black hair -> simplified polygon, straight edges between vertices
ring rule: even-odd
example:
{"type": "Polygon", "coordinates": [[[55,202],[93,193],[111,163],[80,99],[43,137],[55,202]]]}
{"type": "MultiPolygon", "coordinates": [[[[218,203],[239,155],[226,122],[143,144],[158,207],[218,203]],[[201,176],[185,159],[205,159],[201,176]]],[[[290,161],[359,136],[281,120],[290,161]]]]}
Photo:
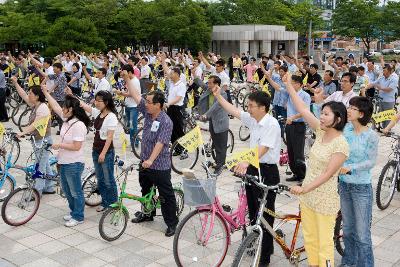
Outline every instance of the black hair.
{"type": "Polygon", "coordinates": [[[331,78],[332,76],[333,78],[334,74],[332,70],[326,70],[325,73],[328,73],[331,78]]]}
{"type": "Polygon", "coordinates": [[[99,68],[99,71],[103,73],[104,76],[108,75],[107,74],[107,70],[104,68],[99,68]]]}
{"type": "Polygon", "coordinates": [[[291,77],[292,81],[297,82],[295,83],[303,84],[303,78],[301,76],[297,75],[292,75],[291,77]]]}
{"type": "Polygon", "coordinates": [[[112,94],[108,91],[102,90],[98,92],[97,92],[95,96],[95,98],[96,100],[99,96],[100,97],[102,101],[103,101],[107,109],[116,114],[117,114],[117,112],[113,99],[112,94]]]}
{"type": "Polygon", "coordinates": [[[358,71],[365,71],[365,70],[364,66],[359,66],[358,69],[358,71]]]}
{"type": "Polygon", "coordinates": [[[391,62],[396,63],[397,63],[397,60],[396,59],[392,59],[391,62]]]}
{"type": "Polygon", "coordinates": [[[217,84],[219,87],[221,84],[221,80],[218,76],[214,75],[212,75],[208,77],[210,78],[208,79],[213,79],[213,83],[217,84]]]}
{"type": "Polygon", "coordinates": [[[129,64],[126,64],[121,67],[121,71],[126,70],[129,74],[129,72],[133,74],[134,72],[134,71],[133,67],[129,64]]]}
{"type": "Polygon", "coordinates": [[[46,98],[40,86],[38,85],[34,85],[30,87],[29,86],[29,90],[36,96],[38,96],[38,100],[39,102],[44,103],[46,102],[46,98]]]}
{"type": "Polygon", "coordinates": [[[326,107],[330,108],[330,109],[334,115],[334,119],[333,123],[329,126],[327,127],[332,128],[342,132],[347,122],[347,111],[346,106],[341,102],[331,101],[326,103],[322,106],[322,110],[326,107]]]}
{"type": "Polygon", "coordinates": [[[44,57],[44,63],[48,63],[50,65],[54,64],[53,63],[53,61],[50,57],[46,57],[45,59],[44,57]]]}
{"type": "Polygon", "coordinates": [[[158,103],[160,104],[160,108],[163,108],[163,106],[165,102],[165,97],[163,93],[164,92],[157,91],[153,90],[155,91],[151,91],[147,93],[147,96],[153,96],[153,102],[154,104],[158,103]]]}
{"type": "Polygon", "coordinates": [[[349,102],[349,105],[356,107],[359,111],[359,112],[363,113],[363,117],[358,119],[361,125],[366,126],[370,121],[372,116],[373,110],[373,105],[371,101],[366,97],[358,96],[354,97],[352,97],[349,102]]]}
{"type": "Polygon", "coordinates": [[[149,61],[147,57],[143,57],[142,59],[144,59],[147,63],[149,61]]]}
{"type": "Polygon", "coordinates": [[[70,95],[66,95],[65,97],[65,101],[64,102],[63,107],[68,108],[66,109],[72,108],[72,115],[67,121],[71,120],[73,117],[77,117],[76,118],[84,123],[86,127],[89,127],[91,123],[91,119],[89,117],[86,113],[84,109],[80,106],[80,101],[76,98],[70,95]]]}
{"type": "Polygon", "coordinates": [[[276,64],[280,66],[281,66],[282,63],[279,61],[275,61],[274,64],[276,64]]]}
{"type": "Polygon", "coordinates": [[[389,64],[385,64],[383,68],[383,69],[387,69],[390,73],[392,70],[392,66],[389,64]]]}
{"type": "Polygon", "coordinates": [[[257,91],[250,93],[248,99],[255,102],[259,105],[264,106],[267,114],[269,111],[271,100],[271,99],[267,93],[262,91],[257,91]]]}
{"type": "Polygon", "coordinates": [[[357,73],[359,69],[359,68],[355,66],[351,66],[349,69],[350,74],[351,73],[356,72],[357,73]]]}
{"type": "Polygon", "coordinates": [[[61,63],[57,62],[53,64],[53,67],[59,68],[61,71],[63,68],[63,67],[61,63]]]}
{"type": "Polygon", "coordinates": [[[289,71],[288,70],[288,69],[287,65],[281,65],[279,68],[279,70],[283,70],[285,72],[289,71]]]}
{"type": "Polygon", "coordinates": [[[216,65],[225,66],[225,60],[221,59],[217,60],[215,63],[216,65]]]}
{"type": "Polygon", "coordinates": [[[314,69],[318,70],[318,65],[316,64],[312,64],[311,63],[310,68],[316,68],[314,69]]]}
{"type": "Polygon", "coordinates": [[[79,72],[80,68],[80,67],[78,63],[73,63],[73,66],[75,66],[79,72]]]}
{"type": "Polygon", "coordinates": [[[179,67],[175,67],[171,70],[174,72],[178,74],[179,77],[181,74],[181,69],[179,67]]]}
{"type": "Polygon", "coordinates": [[[343,74],[342,77],[342,78],[345,77],[349,77],[350,81],[350,83],[355,83],[357,79],[356,75],[355,75],[350,72],[347,72],[343,74]]]}
{"type": "Polygon", "coordinates": [[[343,62],[343,57],[339,56],[335,58],[337,59],[335,60],[342,60],[343,62]]]}
{"type": "Polygon", "coordinates": [[[139,59],[138,58],[134,56],[130,56],[129,58],[134,64],[135,66],[139,61],[139,59]]]}

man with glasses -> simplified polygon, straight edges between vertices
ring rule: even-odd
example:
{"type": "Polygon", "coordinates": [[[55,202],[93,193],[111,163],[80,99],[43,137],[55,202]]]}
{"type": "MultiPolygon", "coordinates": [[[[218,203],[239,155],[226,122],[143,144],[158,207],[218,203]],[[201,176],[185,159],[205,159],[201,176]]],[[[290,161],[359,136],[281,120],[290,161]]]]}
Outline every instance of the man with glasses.
{"type": "Polygon", "coordinates": [[[112,88],[108,80],[106,79],[107,71],[105,68],[101,68],[95,73],[96,77],[91,77],[87,71],[86,68],[86,66],[83,66],[83,71],[87,80],[92,82],[94,84],[94,88],[93,92],[96,96],[97,92],[104,90],[105,91],[107,91],[112,92],[112,88]]]}
{"type": "MultiPolygon", "coordinates": [[[[147,94],[145,98],[141,96],[139,88],[135,84],[130,82],[129,76],[126,70],[122,70],[121,75],[125,81],[130,95],[138,105],[138,111],[143,114],[144,120],[140,160],[141,158],[143,170],[139,171],[139,182],[142,189],[142,197],[150,192],[151,186],[155,185],[157,187],[161,201],[161,211],[165,222],[168,227],[164,235],[169,237],[174,235],[178,221],[176,213],[176,201],[171,181],[171,162],[169,150],[173,125],[171,120],[164,110],[165,99],[163,93],[158,91],[152,91],[147,94]]],[[[146,215],[141,212],[135,213],[136,218],[131,219],[133,223],[140,223],[146,221],[154,221],[155,212],[150,215],[146,215]]]]}

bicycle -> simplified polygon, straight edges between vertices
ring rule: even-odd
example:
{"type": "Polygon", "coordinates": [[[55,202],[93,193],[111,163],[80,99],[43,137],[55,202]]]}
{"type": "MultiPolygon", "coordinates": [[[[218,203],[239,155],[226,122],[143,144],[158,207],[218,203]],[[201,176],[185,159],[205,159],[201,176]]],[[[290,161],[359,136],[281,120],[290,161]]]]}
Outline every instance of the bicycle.
{"type": "MultiPolygon", "coordinates": [[[[199,199],[192,200],[197,207],[182,219],[178,225],[176,231],[173,244],[173,250],[175,262],[179,267],[183,266],[183,256],[188,257],[192,260],[191,264],[205,264],[208,266],[220,266],[225,258],[228,248],[231,243],[231,234],[242,229],[242,240],[247,234],[246,227],[250,224],[246,217],[247,213],[247,201],[245,188],[246,180],[241,176],[240,187],[238,194],[237,208],[234,211],[230,206],[221,204],[218,196],[214,196],[207,194],[207,187],[203,187],[204,197],[195,197],[199,199]],[[204,205],[203,201],[198,200],[209,200],[209,204],[204,205]],[[189,242],[193,245],[187,248],[187,242],[189,242]],[[198,247],[198,252],[195,251],[198,247]]],[[[187,170],[184,174],[185,179],[190,179],[198,184],[202,184],[209,181],[215,190],[216,182],[215,178],[208,169],[208,163],[207,161],[201,165],[206,170],[207,180],[196,180],[193,171],[187,170]]],[[[184,189],[187,196],[194,194],[198,195],[199,191],[199,187],[191,187],[197,192],[191,192],[185,187],[184,189]]]]}
{"type": "MultiPolygon", "coordinates": [[[[375,93],[371,100],[371,101],[373,105],[373,115],[377,114],[377,113],[381,112],[380,105],[381,107],[381,103],[383,99],[383,98],[378,95],[380,94],[375,93]]],[[[382,128],[383,130],[382,123],[375,123],[374,119],[373,121],[372,119],[372,128],[378,130],[379,132],[382,128]]]]}
{"type": "MultiPolygon", "coordinates": [[[[129,213],[127,208],[123,203],[124,198],[137,201],[141,203],[141,209],[144,214],[152,214],[156,209],[161,208],[160,199],[156,194],[156,187],[152,186],[149,193],[142,197],[132,194],[126,192],[126,186],[128,174],[134,170],[134,166],[141,166],[137,163],[133,163],[123,169],[124,179],[121,186],[121,192],[118,197],[118,201],[110,205],[110,206],[102,215],[99,222],[99,232],[101,237],[107,241],[113,241],[118,239],[124,232],[127,226],[127,223],[129,219],[129,213]]],[[[184,204],[183,195],[183,190],[179,187],[175,187],[173,188],[177,202],[177,214],[178,216],[182,213],[184,204]]],[[[122,166],[125,164],[121,160],[118,164],[122,166]]]]}
{"type": "MultiPolygon", "coordinates": [[[[299,232],[301,221],[301,213],[300,208],[297,214],[286,214],[284,215],[278,214],[265,207],[267,201],[266,199],[269,191],[274,191],[278,194],[281,194],[285,191],[289,191],[289,188],[285,185],[280,184],[272,186],[269,186],[259,182],[257,176],[245,175],[249,182],[264,190],[263,196],[260,202],[259,211],[257,219],[255,225],[251,226],[248,236],[243,240],[236,253],[232,267],[243,266],[258,266],[261,254],[261,249],[263,234],[263,229],[266,229],[272,236],[274,240],[282,249],[286,258],[288,259],[290,264],[297,265],[306,258],[300,259],[301,254],[305,251],[304,246],[296,247],[297,236],[299,232]],[[290,244],[287,244],[285,238],[286,236],[283,231],[284,225],[291,222],[295,222],[295,229],[290,244]],[[280,221],[272,227],[268,223],[263,216],[264,212],[280,221]]],[[[335,236],[334,237],[335,246],[338,247],[337,242],[341,242],[342,236],[335,236]]],[[[336,225],[339,224],[341,228],[341,215],[339,211],[336,221],[336,225]]],[[[343,248],[342,244],[339,245],[343,248]]]]}
{"type": "Polygon", "coordinates": [[[387,162],[383,168],[379,177],[376,193],[376,202],[379,209],[383,210],[387,208],[393,198],[396,187],[398,192],[400,192],[400,174],[399,176],[400,168],[400,135],[391,134],[391,138],[395,139],[395,142],[392,143],[392,151],[389,156],[389,158],[393,155],[392,159],[387,162]]]}
{"type": "MultiPolygon", "coordinates": [[[[26,167],[12,164],[10,156],[6,166],[7,166],[4,172],[7,176],[11,176],[8,171],[9,169],[14,168],[23,171],[25,174],[26,184],[21,186],[13,191],[8,196],[3,203],[1,211],[1,215],[5,223],[12,226],[20,226],[30,221],[36,213],[40,204],[40,193],[34,188],[36,179],[38,178],[56,181],[56,187],[60,189],[60,183],[58,177],[58,173],[51,175],[44,174],[39,171],[39,163],[32,164],[26,167]]],[[[46,142],[48,141],[43,141],[42,145],[36,149],[35,144],[35,138],[30,135],[30,141],[35,153],[35,158],[41,158],[44,151],[49,149],[52,146],[46,142]]],[[[57,161],[54,157],[50,158],[50,163],[54,166],[57,161]]],[[[19,141],[14,132],[12,137],[15,141],[19,141]]],[[[58,192],[64,198],[61,188],[58,192]]]]}

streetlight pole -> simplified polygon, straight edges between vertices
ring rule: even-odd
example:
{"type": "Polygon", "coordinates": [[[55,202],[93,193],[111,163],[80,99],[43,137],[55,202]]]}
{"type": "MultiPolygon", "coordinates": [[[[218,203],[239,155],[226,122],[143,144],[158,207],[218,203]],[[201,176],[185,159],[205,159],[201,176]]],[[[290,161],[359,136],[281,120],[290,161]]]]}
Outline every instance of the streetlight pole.
{"type": "Polygon", "coordinates": [[[309,25],[308,42],[308,56],[312,56],[313,54],[313,46],[312,29],[312,20],[310,20],[309,25]]]}

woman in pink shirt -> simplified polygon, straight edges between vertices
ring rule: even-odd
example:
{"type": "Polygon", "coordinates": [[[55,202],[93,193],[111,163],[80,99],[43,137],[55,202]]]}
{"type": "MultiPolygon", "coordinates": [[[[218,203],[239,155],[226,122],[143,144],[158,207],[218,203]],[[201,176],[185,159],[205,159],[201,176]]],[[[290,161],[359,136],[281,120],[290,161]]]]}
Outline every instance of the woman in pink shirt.
{"type": "Polygon", "coordinates": [[[83,191],[81,185],[81,177],[84,167],[84,160],[83,145],[87,132],[87,128],[90,123],[90,118],[80,106],[80,101],[72,96],[67,95],[62,108],[57,102],[47,91],[45,87],[42,87],[43,92],[47,99],[53,111],[62,118],[64,122],[61,128],[60,134],[62,142],[53,144],[52,148],[59,151],[57,158],[60,169],[60,177],[62,188],[67,198],[70,210],[70,214],[64,216],[65,226],[69,227],[73,227],[83,222],[84,218],[84,209],[85,203],[83,191]]]}
{"type": "Polygon", "coordinates": [[[254,82],[254,78],[253,77],[255,73],[258,68],[258,66],[254,63],[256,62],[255,58],[251,58],[250,63],[243,67],[243,68],[246,72],[247,79],[245,80],[250,83],[254,82]]]}

